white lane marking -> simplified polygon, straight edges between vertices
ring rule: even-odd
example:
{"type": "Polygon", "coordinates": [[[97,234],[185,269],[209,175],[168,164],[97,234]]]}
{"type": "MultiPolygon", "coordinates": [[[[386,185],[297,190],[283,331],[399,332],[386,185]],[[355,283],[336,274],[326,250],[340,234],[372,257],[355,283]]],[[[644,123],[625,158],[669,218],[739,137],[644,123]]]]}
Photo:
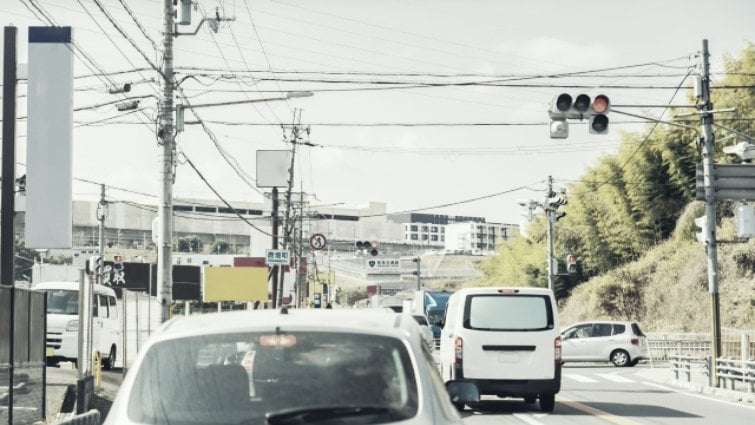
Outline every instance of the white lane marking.
{"type": "Polygon", "coordinates": [[[582,375],[574,374],[564,374],[563,376],[570,379],[580,382],[587,383],[594,383],[598,382],[598,381],[588,377],[582,375]]]}
{"type": "Polygon", "coordinates": [[[528,415],[519,413],[513,413],[512,416],[530,425],[542,425],[544,424],[536,420],[532,417],[528,415]]]}
{"type": "Polygon", "coordinates": [[[637,381],[635,381],[616,374],[596,374],[596,375],[608,380],[611,381],[619,383],[633,383],[637,381]]]}
{"type": "Polygon", "coordinates": [[[707,400],[721,403],[733,406],[741,407],[749,409],[755,410],[755,406],[751,406],[743,403],[734,402],[715,398],[700,394],[688,392],[682,389],[676,389],[653,383],[648,382],[644,382],[644,384],[653,387],[680,394],[682,394],[707,400]]]}

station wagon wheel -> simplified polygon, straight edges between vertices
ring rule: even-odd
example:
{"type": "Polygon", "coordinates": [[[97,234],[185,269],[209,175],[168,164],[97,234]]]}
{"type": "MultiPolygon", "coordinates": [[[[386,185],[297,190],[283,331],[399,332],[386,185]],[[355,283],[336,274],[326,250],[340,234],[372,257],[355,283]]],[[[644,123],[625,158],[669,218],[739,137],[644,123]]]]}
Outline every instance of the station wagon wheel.
{"type": "Polygon", "coordinates": [[[618,349],[612,352],[610,359],[613,364],[617,367],[623,367],[627,366],[631,364],[631,360],[629,355],[626,351],[618,349]]]}

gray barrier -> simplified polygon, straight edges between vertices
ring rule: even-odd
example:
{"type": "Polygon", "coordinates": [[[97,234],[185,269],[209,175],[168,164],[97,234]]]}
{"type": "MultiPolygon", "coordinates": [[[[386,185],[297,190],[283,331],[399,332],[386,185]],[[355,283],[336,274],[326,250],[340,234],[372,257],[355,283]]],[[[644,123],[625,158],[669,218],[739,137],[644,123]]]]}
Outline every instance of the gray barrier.
{"type": "Polygon", "coordinates": [[[46,345],[46,293],[27,289],[0,285],[0,324],[0,424],[25,424],[44,419],[45,415],[46,345]],[[13,314],[13,325],[11,329],[10,314],[13,314]],[[14,352],[9,351],[12,345],[14,352]]]}

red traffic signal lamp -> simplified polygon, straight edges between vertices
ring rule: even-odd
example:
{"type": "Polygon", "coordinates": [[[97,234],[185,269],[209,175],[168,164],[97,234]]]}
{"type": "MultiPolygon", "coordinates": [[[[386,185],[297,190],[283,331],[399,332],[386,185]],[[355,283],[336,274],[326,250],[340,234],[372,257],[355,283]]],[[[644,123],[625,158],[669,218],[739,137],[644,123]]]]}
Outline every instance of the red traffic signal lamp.
{"type": "Polygon", "coordinates": [[[610,101],[607,95],[600,94],[595,97],[591,103],[589,117],[589,132],[592,134],[604,134],[608,133],[609,123],[609,119],[607,115],[610,110],[610,101]]]}

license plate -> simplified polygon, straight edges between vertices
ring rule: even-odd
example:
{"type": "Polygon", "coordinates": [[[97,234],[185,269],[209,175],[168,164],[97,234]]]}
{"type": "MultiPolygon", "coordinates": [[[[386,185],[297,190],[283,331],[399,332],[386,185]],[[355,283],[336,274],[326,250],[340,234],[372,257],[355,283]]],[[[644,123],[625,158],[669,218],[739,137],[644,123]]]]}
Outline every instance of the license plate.
{"type": "Polygon", "coordinates": [[[520,361],[520,357],[518,353],[509,353],[505,352],[503,353],[498,353],[498,362],[505,363],[516,363],[520,361]]]}
{"type": "Polygon", "coordinates": [[[51,347],[46,347],[46,356],[48,357],[50,357],[54,356],[54,349],[51,347]]]}

